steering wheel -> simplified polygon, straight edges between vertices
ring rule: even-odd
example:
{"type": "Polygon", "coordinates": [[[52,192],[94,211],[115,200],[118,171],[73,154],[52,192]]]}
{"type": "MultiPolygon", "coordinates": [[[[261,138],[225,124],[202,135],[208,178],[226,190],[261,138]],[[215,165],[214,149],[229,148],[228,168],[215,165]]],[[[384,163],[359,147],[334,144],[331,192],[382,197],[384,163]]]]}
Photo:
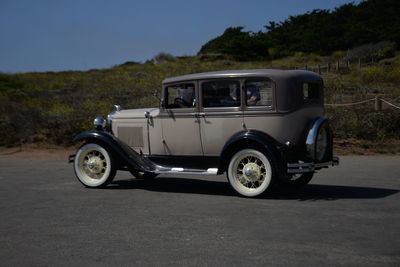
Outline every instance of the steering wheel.
{"type": "Polygon", "coordinates": [[[178,97],[179,98],[175,98],[174,101],[174,102],[185,106],[190,107],[191,105],[183,99],[178,97]]]}

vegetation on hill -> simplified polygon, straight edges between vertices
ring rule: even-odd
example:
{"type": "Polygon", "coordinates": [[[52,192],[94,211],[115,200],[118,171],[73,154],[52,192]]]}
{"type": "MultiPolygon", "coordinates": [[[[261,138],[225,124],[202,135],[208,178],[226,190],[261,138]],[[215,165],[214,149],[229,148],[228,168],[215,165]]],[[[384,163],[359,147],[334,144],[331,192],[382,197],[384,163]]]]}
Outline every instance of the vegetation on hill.
{"type": "MultiPolygon", "coordinates": [[[[196,57],[175,58],[171,57],[156,57],[161,63],[148,62],[144,64],[124,64],[108,69],[92,70],[84,72],[79,71],[9,74],[0,74],[0,146],[14,146],[26,143],[33,143],[61,145],[70,145],[73,136],[85,130],[92,129],[92,121],[96,116],[109,114],[113,104],[121,104],[123,108],[157,107],[159,102],[153,93],[161,89],[161,82],[164,78],[183,74],[228,69],[277,68],[300,68],[306,65],[311,66],[317,63],[332,61],[337,58],[322,57],[303,55],[270,61],[241,62],[229,60],[206,60],[196,57]]],[[[336,72],[322,73],[326,87],[326,103],[345,103],[367,99],[377,95],[396,103],[400,103],[400,57],[394,57],[360,68],[356,66],[336,72]]],[[[372,102],[361,105],[348,107],[327,107],[327,116],[332,119],[332,124],[337,138],[363,140],[368,143],[385,143],[400,136],[400,111],[386,107],[381,111],[374,111],[372,102]]],[[[394,146],[388,150],[399,152],[394,146]]]]}
{"type": "Polygon", "coordinates": [[[221,54],[237,60],[269,60],[293,55],[300,52],[307,53],[315,53],[321,55],[329,55],[336,51],[344,51],[351,48],[370,43],[377,43],[384,40],[393,42],[398,45],[400,44],[400,0],[368,0],[356,5],[352,3],[341,6],[332,11],[326,10],[314,10],[305,14],[290,17],[282,22],[270,22],[265,27],[265,31],[253,32],[243,31],[244,27],[233,27],[226,29],[222,35],[206,43],[199,52],[200,55],[209,54],[221,54]]]}

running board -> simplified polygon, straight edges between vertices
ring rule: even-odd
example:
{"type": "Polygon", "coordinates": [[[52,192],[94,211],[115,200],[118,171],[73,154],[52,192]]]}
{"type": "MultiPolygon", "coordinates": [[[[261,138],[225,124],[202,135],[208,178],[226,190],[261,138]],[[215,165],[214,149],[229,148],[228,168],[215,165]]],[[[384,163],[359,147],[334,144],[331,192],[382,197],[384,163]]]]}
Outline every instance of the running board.
{"type": "Polygon", "coordinates": [[[218,168],[210,168],[206,170],[202,169],[195,169],[173,168],[167,169],[169,168],[162,168],[164,169],[154,171],[154,173],[159,174],[173,174],[192,175],[217,175],[218,172],[218,168]]]}

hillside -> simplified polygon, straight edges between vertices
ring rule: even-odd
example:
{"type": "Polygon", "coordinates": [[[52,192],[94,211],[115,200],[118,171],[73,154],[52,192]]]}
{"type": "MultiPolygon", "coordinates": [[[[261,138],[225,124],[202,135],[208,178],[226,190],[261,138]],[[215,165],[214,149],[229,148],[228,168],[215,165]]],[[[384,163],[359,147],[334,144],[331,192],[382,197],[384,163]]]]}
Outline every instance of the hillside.
{"type": "Polygon", "coordinates": [[[291,16],[283,22],[269,22],[265,27],[264,31],[254,32],[244,31],[244,27],[233,27],[226,29],[222,35],[204,44],[199,52],[199,55],[216,54],[239,60],[269,60],[293,55],[300,52],[305,53],[312,53],[324,56],[330,55],[336,51],[342,51],[366,44],[384,41],[391,41],[398,46],[400,42],[400,0],[368,0],[356,5],[351,3],[339,7],[333,10],[316,10],[296,16],[291,16]]]}
{"type": "MultiPolygon", "coordinates": [[[[310,68],[324,62],[334,62],[336,58],[299,55],[272,61],[241,62],[229,60],[205,60],[199,57],[172,58],[168,57],[156,64],[152,62],[141,64],[126,63],[109,69],[92,70],[84,72],[76,71],[38,73],[0,74],[0,146],[17,146],[23,144],[70,145],[73,136],[92,127],[93,118],[99,115],[104,116],[110,112],[113,104],[120,104],[124,108],[157,107],[159,102],[153,93],[160,90],[161,82],[164,78],[183,74],[228,69],[277,68],[302,68],[306,65],[310,68]]],[[[399,110],[385,106],[382,111],[374,111],[372,101],[361,105],[351,106],[327,107],[327,116],[332,119],[332,125],[339,141],[338,148],[354,143],[367,149],[375,149],[375,151],[399,153],[400,147],[393,146],[393,141],[398,142],[400,134],[400,121],[399,110]]],[[[325,81],[327,103],[345,103],[363,100],[378,96],[398,104],[400,100],[400,57],[395,57],[370,65],[343,67],[339,71],[322,69],[321,71],[325,81]]]]}

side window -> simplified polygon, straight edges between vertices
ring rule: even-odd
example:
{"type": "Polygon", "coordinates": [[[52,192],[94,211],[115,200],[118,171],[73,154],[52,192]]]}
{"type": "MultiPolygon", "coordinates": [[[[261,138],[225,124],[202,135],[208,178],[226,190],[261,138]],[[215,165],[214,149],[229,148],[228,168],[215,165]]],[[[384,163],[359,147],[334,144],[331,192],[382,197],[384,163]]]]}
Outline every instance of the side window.
{"type": "Polygon", "coordinates": [[[222,81],[216,81],[206,82],[202,84],[203,105],[205,108],[214,107],[240,107],[240,82],[235,80],[224,80],[222,81]]]}
{"type": "Polygon", "coordinates": [[[305,101],[310,100],[318,100],[320,97],[320,89],[321,85],[318,83],[309,83],[305,82],[307,83],[303,83],[302,87],[303,89],[303,97],[305,101]]]}
{"type": "Polygon", "coordinates": [[[191,108],[196,106],[195,99],[195,88],[194,84],[189,83],[187,84],[181,84],[169,86],[166,89],[166,108],[191,108]]]}
{"type": "Polygon", "coordinates": [[[269,80],[248,80],[245,85],[246,97],[246,105],[249,106],[272,106],[273,100],[273,82],[269,80]]]}

